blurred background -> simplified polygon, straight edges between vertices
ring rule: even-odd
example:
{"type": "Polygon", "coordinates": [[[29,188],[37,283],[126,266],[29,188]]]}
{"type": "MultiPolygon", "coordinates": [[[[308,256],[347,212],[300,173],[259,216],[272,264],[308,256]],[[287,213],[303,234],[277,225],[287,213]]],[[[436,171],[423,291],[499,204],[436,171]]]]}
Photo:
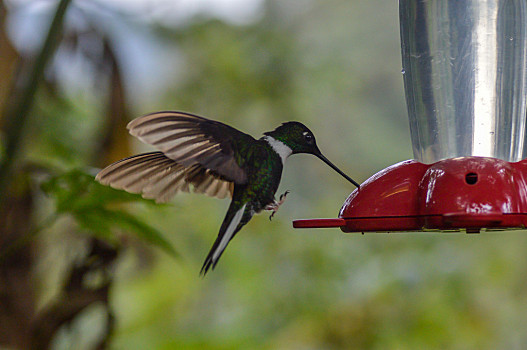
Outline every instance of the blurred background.
{"type": "Polygon", "coordinates": [[[96,184],[92,178],[99,168],[126,156],[151,149],[128,136],[125,126],[133,118],[158,110],[183,110],[221,121],[257,137],[285,121],[298,120],[308,125],[325,155],[359,183],[389,165],[412,157],[402,80],[397,1],[376,0],[155,0],[87,0],[61,1],[63,16],[57,10],[58,0],[0,0],[0,114],[2,165],[0,187],[0,347],[10,349],[433,349],[521,349],[527,347],[527,237],[523,231],[487,232],[475,236],[460,233],[344,234],[338,229],[295,230],[290,223],[296,218],[335,217],[353,187],[312,155],[289,157],[278,193],[292,191],[271,223],[266,214],[255,217],[231,243],[216,269],[201,279],[198,271],[217,234],[229,201],[192,194],[178,194],[171,203],[162,205],[96,184]],[[53,16],[58,32],[47,35],[53,16]]]}

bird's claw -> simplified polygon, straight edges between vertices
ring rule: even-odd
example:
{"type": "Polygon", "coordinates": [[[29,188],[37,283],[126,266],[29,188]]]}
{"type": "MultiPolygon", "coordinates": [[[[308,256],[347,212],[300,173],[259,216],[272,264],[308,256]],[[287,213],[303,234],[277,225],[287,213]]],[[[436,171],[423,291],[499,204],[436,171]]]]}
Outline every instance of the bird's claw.
{"type": "Polygon", "coordinates": [[[287,190],[282,194],[280,195],[279,200],[279,205],[280,205],[285,201],[286,197],[290,192],[291,191],[287,190]]]}
{"type": "Polygon", "coordinates": [[[272,221],[272,219],[275,214],[278,210],[279,208],[284,202],[287,196],[290,192],[291,191],[287,190],[282,194],[281,194],[278,201],[275,200],[272,204],[268,205],[266,209],[269,210],[273,211],[272,212],[269,217],[269,220],[272,221]]]}

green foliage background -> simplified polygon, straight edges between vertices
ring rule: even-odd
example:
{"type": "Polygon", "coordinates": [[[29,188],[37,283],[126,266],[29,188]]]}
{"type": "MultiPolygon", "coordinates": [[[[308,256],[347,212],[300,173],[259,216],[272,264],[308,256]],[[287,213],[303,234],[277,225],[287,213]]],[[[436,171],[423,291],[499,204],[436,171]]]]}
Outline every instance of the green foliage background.
{"type": "MultiPolygon", "coordinates": [[[[84,234],[97,234],[122,247],[110,296],[117,323],[109,345],[113,349],[516,349],[527,347],[527,268],[525,231],[487,232],[477,235],[454,233],[344,234],[336,229],[294,230],[290,221],[300,218],[335,217],[353,187],[314,157],[296,155],[288,160],[279,192],[292,191],[271,223],[266,215],[257,216],[232,241],[217,268],[202,280],[198,271],[218,231],[229,201],[181,193],[169,205],[158,205],[112,190],[95,188],[84,198],[85,188],[97,186],[86,177],[90,167],[102,166],[89,156],[95,147],[107,97],[95,80],[70,89],[58,83],[59,101],[41,90],[25,148],[26,160],[52,167],[54,176],[35,180],[42,187],[35,223],[57,214],[57,218],[37,236],[40,260],[37,277],[42,305],[53,296],[66,260],[84,234]],[[72,234],[71,226],[82,228],[72,234]]],[[[389,165],[412,157],[401,72],[397,3],[378,0],[324,1],[265,0],[259,19],[246,25],[234,24],[203,16],[172,25],[146,21],[117,11],[111,19],[130,29],[129,40],[146,41],[162,55],[173,57],[173,64],[148,67],[168,77],[169,84],[154,92],[143,89],[133,71],[133,59],[119,51],[119,38],[105,16],[91,17],[108,35],[121,65],[128,110],[132,118],[157,110],[177,109],[219,120],[257,136],[287,120],[299,120],[313,129],[323,153],[354,179],[362,181],[389,165]]],[[[54,348],[65,349],[73,344],[89,349],[85,336],[101,327],[96,310],[89,309],[73,326],[55,339],[54,348]]],[[[150,149],[129,138],[135,153],[150,149]]],[[[123,126],[116,132],[126,134],[123,126]]]]}

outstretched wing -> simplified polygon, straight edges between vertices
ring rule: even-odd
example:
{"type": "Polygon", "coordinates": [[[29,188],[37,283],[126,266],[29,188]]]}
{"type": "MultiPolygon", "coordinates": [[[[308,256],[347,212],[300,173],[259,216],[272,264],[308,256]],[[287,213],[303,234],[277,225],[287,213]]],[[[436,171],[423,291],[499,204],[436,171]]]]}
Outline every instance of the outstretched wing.
{"type": "Polygon", "coordinates": [[[220,198],[224,198],[233,192],[234,183],[197,163],[187,167],[167,157],[161,152],[152,152],[126,158],[110,165],[97,174],[96,180],[105,185],[109,185],[115,188],[125,190],[132,193],[141,193],[145,198],[154,199],[158,202],[166,202],[179,191],[189,192],[192,183],[194,192],[201,193],[220,198]]]}
{"type": "Polygon", "coordinates": [[[225,124],[187,113],[171,111],[166,111],[149,114],[131,121],[127,126],[131,134],[147,144],[151,144],[161,151],[169,158],[181,165],[187,167],[198,165],[202,168],[210,170],[215,174],[228,181],[241,184],[247,182],[247,174],[243,167],[243,158],[240,154],[240,150],[255,140],[252,136],[241,132],[225,124]]]}

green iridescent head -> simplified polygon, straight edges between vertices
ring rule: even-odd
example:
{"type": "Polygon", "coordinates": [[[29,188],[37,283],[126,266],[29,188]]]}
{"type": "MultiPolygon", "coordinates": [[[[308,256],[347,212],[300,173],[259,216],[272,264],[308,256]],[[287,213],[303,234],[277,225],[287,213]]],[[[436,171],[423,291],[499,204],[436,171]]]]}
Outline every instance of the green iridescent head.
{"type": "Polygon", "coordinates": [[[272,131],[264,133],[265,135],[270,136],[277,140],[282,142],[292,150],[293,154],[300,153],[308,153],[317,155],[321,153],[316,144],[315,138],[312,132],[303,124],[299,122],[293,121],[284,123],[272,131]]]}

